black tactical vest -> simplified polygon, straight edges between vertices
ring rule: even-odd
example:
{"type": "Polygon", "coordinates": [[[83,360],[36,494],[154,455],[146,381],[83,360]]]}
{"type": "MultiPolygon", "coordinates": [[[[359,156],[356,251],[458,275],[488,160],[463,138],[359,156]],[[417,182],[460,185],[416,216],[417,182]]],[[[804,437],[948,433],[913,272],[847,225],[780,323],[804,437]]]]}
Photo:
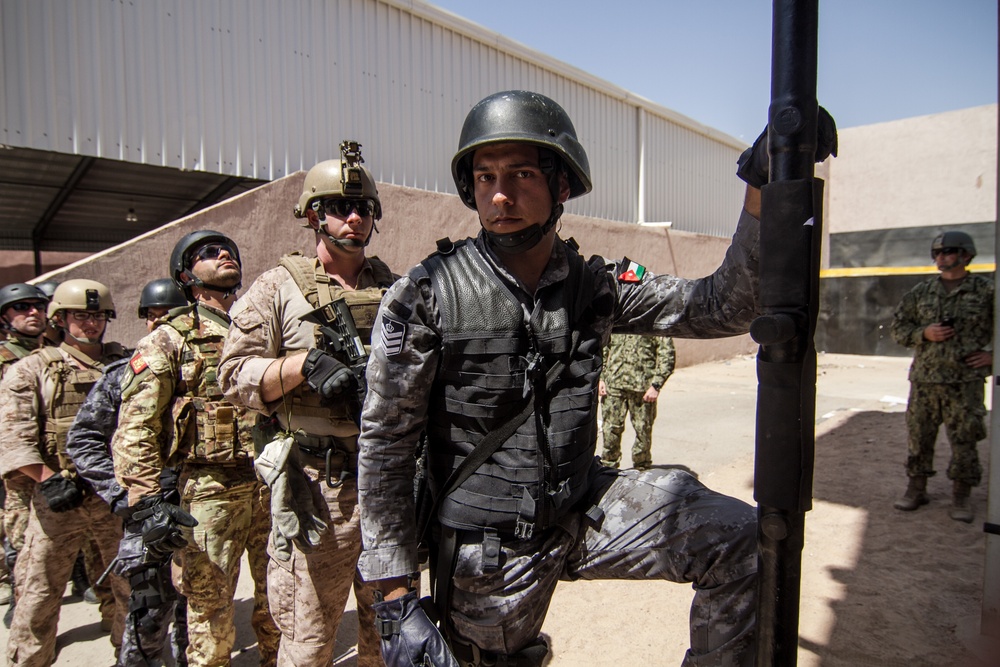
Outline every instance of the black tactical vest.
{"type": "Polygon", "coordinates": [[[567,247],[570,278],[538,290],[533,312],[522,306],[468,239],[421,263],[431,278],[442,321],[442,350],[428,414],[429,464],[434,477],[440,485],[486,435],[500,427],[531,400],[535,411],[489,460],[441,503],[438,519],[444,524],[460,530],[489,528],[523,537],[550,526],[582,499],[596,444],[596,392],[602,362],[601,335],[593,326],[596,319],[609,316],[613,303],[593,303],[596,282],[601,279],[571,247],[567,247]],[[568,362],[550,387],[545,388],[545,373],[558,358],[568,362]],[[575,348],[570,342],[573,329],[581,331],[575,348]]]}

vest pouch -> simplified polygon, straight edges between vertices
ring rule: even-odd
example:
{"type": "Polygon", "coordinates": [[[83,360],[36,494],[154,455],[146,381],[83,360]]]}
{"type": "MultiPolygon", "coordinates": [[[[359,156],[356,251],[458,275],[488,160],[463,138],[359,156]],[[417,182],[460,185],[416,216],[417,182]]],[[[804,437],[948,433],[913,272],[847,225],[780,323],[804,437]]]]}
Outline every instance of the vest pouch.
{"type": "Polygon", "coordinates": [[[195,419],[195,408],[191,397],[180,397],[175,400],[171,407],[171,424],[173,431],[170,441],[171,445],[168,460],[178,456],[182,459],[192,457],[197,434],[195,419]]]}
{"type": "Polygon", "coordinates": [[[230,405],[213,402],[207,402],[196,412],[197,434],[193,452],[193,458],[199,461],[215,463],[232,463],[236,460],[238,427],[236,409],[230,405]]]}

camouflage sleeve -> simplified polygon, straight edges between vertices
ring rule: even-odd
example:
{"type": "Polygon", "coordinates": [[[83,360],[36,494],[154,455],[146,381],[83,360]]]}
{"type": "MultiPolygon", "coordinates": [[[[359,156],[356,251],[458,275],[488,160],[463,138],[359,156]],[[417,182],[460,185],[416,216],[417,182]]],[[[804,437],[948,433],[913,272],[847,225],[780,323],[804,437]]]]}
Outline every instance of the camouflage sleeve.
{"type": "Polygon", "coordinates": [[[115,511],[128,504],[125,490],[117,483],[111,452],[111,443],[118,421],[118,412],[121,401],[121,381],[128,360],[121,360],[108,366],[100,380],[92,388],[77,414],[67,436],[67,453],[74,463],[79,474],[110,507],[115,511]]]}
{"type": "Polygon", "coordinates": [[[746,333],[759,308],[759,222],[744,210],[730,246],[720,267],[711,275],[698,279],[685,279],[666,274],[656,276],[647,272],[639,282],[623,282],[615,277],[623,272],[612,262],[607,262],[604,270],[617,295],[614,332],[667,336],[683,338],[716,338],[746,333]]]}
{"type": "Polygon", "coordinates": [[[128,504],[132,505],[145,496],[160,492],[159,476],[164,464],[164,453],[161,448],[161,439],[165,434],[165,426],[170,417],[168,409],[173,397],[183,343],[179,333],[167,326],[161,326],[139,341],[136,350],[126,366],[121,382],[122,400],[119,416],[119,423],[112,440],[112,455],[115,475],[119,484],[128,491],[128,504]]]}
{"type": "Polygon", "coordinates": [[[44,464],[41,448],[40,416],[42,412],[42,380],[45,362],[38,354],[27,356],[11,366],[0,384],[0,474],[7,476],[25,466],[44,464]]]}
{"type": "Polygon", "coordinates": [[[923,331],[930,322],[921,322],[918,306],[920,292],[924,290],[924,283],[918,285],[906,293],[894,311],[893,318],[890,328],[891,337],[896,343],[905,347],[917,347],[924,341],[923,331]]]}
{"type": "Polygon", "coordinates": [[[672,339],[668,337],[662,338],[653,338],[656,349],[654,373],[650,383],[661,387],[673,373],[675,366],[675,345],[672,339]]]}
{"type": "Polygon", "coordinates": [[[282,401],[265,403],[260,396],[260,383],[266,369],[279,356],[281,341],[280,324],[273,308],[274,299],[280,285],[290,277],[286,269],[278,267],[261,275],[244,295],[235,303],[230,311],[231,323],[223,348],[219,369],[219,382],[228,401],[270,415],[282,401]]]}
{"type": "Polygon", "coordinates": [[[372,350],[367,372],[369,390],[363,410],[359,450],[359,499],[363,544],[359,567],[362,576],[369,581],[405,575],[418,570],[413,487],[416,446],[425,424],[431,389],[440,351],[438,315],[428,280],[421,280],[424,272],[419,267],[392,287],[383,299],[373,333],[372,350]]]}

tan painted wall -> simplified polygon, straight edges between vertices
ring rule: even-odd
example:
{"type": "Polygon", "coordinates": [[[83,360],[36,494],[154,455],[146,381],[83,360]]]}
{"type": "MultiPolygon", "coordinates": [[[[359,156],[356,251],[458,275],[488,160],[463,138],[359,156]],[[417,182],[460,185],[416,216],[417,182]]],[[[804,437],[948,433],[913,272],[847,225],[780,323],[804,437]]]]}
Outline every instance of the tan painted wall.
{"type": "Polygon", "coordinates": [[[997,134],[997,104],[839,130],[839,156],[828,162],[826,221],[827,231],[835,233],[992,221],[996,219],[997,134]]]}
{"type": "MultiPolygon", "coordinates": [[[[141,288],[150,280],[167,276],[169,255],[174,244],[183,234],[200,229],[216,229],[232,237],[239,245],[244,265],[246,287],[262,272],[276,265],[280,256],[296,249],[313,256],[315,249],[314,237],[290,213],[302,189],[303,171],[264,186],[38,278],[45,279],[92,278],[110,286],[120,316],[109,325],[108,338],[132,346],[145,331],[135,312],[141,288]]],[[[566,215],[560,234],[577,238],[585,255],[600,254],[617,259],[627,255],[655,272],[668,272],[685,277],[698,277],[710,273],[719,264],[730,242],[726,239],[566,215]]],[[[385,215],[368,252],[384,259],[397,273],[403,273],[434,250],[434,241],[447,236],[456,239],[476,234],[479,227],[476,216],[455,196],[384,184],[379,185],[385,215]]],[[[678,341],[678,363],[683,366],[754,352],[756,347],[747,335],[714,341],[678,341]]]]}

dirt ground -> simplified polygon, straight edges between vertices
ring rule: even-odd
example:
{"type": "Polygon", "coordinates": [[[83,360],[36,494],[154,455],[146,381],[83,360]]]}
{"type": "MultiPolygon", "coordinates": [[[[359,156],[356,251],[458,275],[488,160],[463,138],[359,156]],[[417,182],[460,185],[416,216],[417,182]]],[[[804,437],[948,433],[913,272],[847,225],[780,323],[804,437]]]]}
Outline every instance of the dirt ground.
{"type": "MultiPolygon", "coordinates": [[[[904,489],[906,371],[909,359],[821,354],[819,364],[813,509],[807,514],[802,566],[798,663],[806,667],[905,666],[922,667],[983,667],[1000,665],[1000,644],[979,635],[985,552],[983,528],[986,487],[974,489],[975,523],[958,523],[948,518],[950,484],[944,475],[948,453],[946,441],[940,439],[935,462],[940,473],[930,481],[931,504],[912,514],[893,510],[892,503],[904,489]]],[[[605,582],[560,583],[543,629],[553,642],[553,666],[679,665],[686,647],[691,588],[665,582],[605,582]]],[[[654,434],[654,465],[682,465],[694,471],[710,487],[752,502],[756,381],[753,356],[680,369],[663,387],[654,434]]],[[[60,624],[58,665],[92,667],[114,663],[107,635],[99,632],[97,608],[67,597],[60,624]]],[[[238,634],[233,664],[240,667],[258,664],[255,641],[249,626],[250,600],[249,575],[243,574],[237,602],[238,634]]],[[[342,626],[335,665],[346,667],[355,665],[356,614],[350,608],[342,626]]],[[[0,625],[0,642],[7,644],[7,631],[0,625]]],[[[981,444],[981,454],[988,467],[987,444],[981,444]]],[[[622,443],[631,446],[630,429],[622,443]]]]}

